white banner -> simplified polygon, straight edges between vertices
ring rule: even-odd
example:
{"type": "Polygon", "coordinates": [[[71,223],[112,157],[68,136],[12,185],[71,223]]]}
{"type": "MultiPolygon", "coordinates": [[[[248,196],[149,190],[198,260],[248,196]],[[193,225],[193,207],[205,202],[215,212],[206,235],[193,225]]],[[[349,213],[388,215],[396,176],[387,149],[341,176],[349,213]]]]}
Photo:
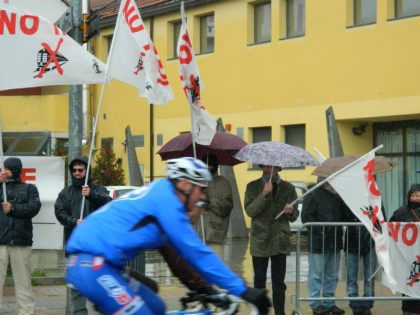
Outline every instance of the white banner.
{"type": "Polygon", "coordinates": [[[64,85],[98,83],[103,82],[105,65],[70,37],[46,19],[40,16],[27,14],[20,10],[0,2],[0,66],[2,74],[0,78],[0,90],[55,85],[64,85]]]}
{"type": "Polygon", "coordinates": [[[42,206],[40,212],[33,218],[34,236],[33,249],[63,249],[63,228],[57,220],[55,216],[54,205],[59,193],[64,187],[64,159],[60,157],[19,156],[15,156],[22,160],[23,166],[21,176],[22,182],[34,184],[38,189],[42,206]]]}
{"type": "Polygon", "coordinates": [[[375,242],[376,253],[381,264],[384,269],[385,274],[388,278],[388,283],[394,284],[395,280],[392,269],[387,242],[387,226],[384,222],[384,218],[381,209],[381,195],[373,175],[375,151],[373,150],[362,157],[354,164],[327,181],[329,182],[351,210],[364,225],[372,236],[375,242]]]}
{"type": "Polygon", "coordinates": [[[387,222],[389,232],[388,237],[389,256],[393,266],[393,274],[397,284],[388,283],[386,277],[383,282],[394,291],[398,291],[407,295],[420,298],[420,224],[416,222],[387,222]]]}
{"type": "Polygon", "coordinates": [[[3,2],[15,7],[26,11],[29,13],[43,16],[44,17],[53,23],[54,23],[67,11],[68,7],[62,0],[29,0],[31,1],[25,0],[7,0],[3,2]]]}
{"type": "Polygon", "coordinates": [[[211,142],[216,132],[217,123],[204,107],[201,102],[201,91],[203,84],[200,78],[199,71],[191,41],[188,33],[186,20],[184,10],[184,4],[182,1],[181,8],[182,24],[178,41],[177,49],[178,55],[180,77],[182,86],[191,108],[192,124],[192,131],[193,141],[203,145],[209,145],[211,142]]]}
{"type": "Polygon", "coordinates": [[[108,59],[109,74],[113,77],[137,88],[141,96],[147,98],[149,103],[158,104],[165,104],[174,97],[158,53],[146,29],[136,4],[134,0],[122,0],[121,3],[108,59]]]}

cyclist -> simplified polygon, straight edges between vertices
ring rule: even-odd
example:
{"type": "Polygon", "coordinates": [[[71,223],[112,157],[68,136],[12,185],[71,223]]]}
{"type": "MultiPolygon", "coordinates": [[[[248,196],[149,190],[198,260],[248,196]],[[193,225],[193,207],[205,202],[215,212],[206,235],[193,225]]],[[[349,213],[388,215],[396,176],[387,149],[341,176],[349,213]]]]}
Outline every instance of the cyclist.
{"type": "Polygon", "coordinates": [[[219,286],[232,294],[240,297],[256,306],[262,314],[267,314],[271,305],[266,290],[247,287],[243,280],[231,271],[213,251],[201,241],[190,223],[198,218],[200,213],[200,205],[206,202],[207,198],[205,189],[212,177],[203,161],[187,157],[167,161],[167,178],[158,180],[130,193],[123,198],[112,201],[91,215],[76,228],[66,246],[68,255],[66,280],[96,305],[104,314],[136,314],[149,315],[164,314],[165,308],[163,301],[151,290],[144,285],[132,286],[124,275],[125,260],[134,258],[140,251],[158,249],[168,245],[174,249],[188,265],[210,284],[219,286]]]}

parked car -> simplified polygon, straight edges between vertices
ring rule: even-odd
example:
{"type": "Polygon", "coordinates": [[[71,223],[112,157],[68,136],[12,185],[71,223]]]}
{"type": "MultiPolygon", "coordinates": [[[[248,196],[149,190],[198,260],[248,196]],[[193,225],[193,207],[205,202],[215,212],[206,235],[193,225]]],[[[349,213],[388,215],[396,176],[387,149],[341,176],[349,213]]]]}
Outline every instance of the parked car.
{"type": "MultiPolygon", "coordinates": [[[[295,187],[296,192],[298,197],[302,196],[308,189],[312,187],[312,186],[316,184],[312,182],[295,181],[291,181],[291,182],[295,187]]],[[[302,226],[301,218],[301,214],[303,203],[303,199],[298,200],[298,204],[299,216],[295,222],[290,222],[290,227],[292,232],[297,232],[298,228],[302,226]]]]}
{"type": "Polygon", "coordinates": [[[114,199],[115,199],[129,192],[138,188],[140,188],[136,186],[106,186],[106,188],[109,192],[109,195],[114,199]]]}

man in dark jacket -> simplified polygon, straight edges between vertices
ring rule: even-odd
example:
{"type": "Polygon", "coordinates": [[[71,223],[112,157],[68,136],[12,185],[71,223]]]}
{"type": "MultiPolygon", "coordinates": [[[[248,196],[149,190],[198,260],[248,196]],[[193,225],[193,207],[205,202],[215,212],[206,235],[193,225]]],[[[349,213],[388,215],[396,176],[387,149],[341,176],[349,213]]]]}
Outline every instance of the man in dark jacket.
{"type": "MultiPolygon", "coordinates": [[[[341,251],[343,248],[343,230],[341,226],[308,226],[309,265],[308,284],[309,296],[318,298],[322,295],[324,297],[334,297],[338,281],[338,277],[341,255],[341,251]]],[[[301,217],[302,223],[313,222],[318,222],[322,223],[331,222],[341,222],[346,206],[340,197],[330,185],[326,183],[304,198],[301,217]]],[[[344,311],[336,306],[333,301],[321,301],[317,300],[309,303],[314,315],[339,315],[344,314],[344,311]]],[[[318,182],[324,179],[319,177],[318,182]]]]}
{"type": "MultiPolygon", "coordinates": [[[[376,270],[377,257],[376,256],[375,243],[367,229],[363,226],[348,226],[347,229],[345,239],[345,251],[347,255],[346,259],[347,269],[347,292],[350,297],[358,297],[359,293],[358,286],[359,262],[361,259],[363,262],[363,281],[363,297],[375,296],[374,287],[375,280],[373,276],[376,270]]],[[[353,312],[353,315],[370,315],[372,314],[371,310],[375,301],[371,300],[363,300],[355,301],[349,301],[349,305],[353,312]]],[[[347,207],[345,212],[343,221],[348,222],[361,222],[352,211],[347,207]]],[[[382,206],[382,213],[385,219],[384,209],[382,206]]]]}
{"type": "Polygon", "coordinates": [[[0,215],[0,307],[1,309],[4,282],[9,259],[12,270],[15,286],[17,310],[18,315],[33,315],[35,306],[31,283],[31,248],[33,241],[33,233],[32,218],[37,215],[41,207],[38,190],[34,185],[22,183],[20,177],[22,166],[22,161],[18,158],[7,158],[4,163],[4,169],[0,174],[0,183],[5,183],[7,195],[7,200],[2,199],[4,195],[3,191],[4,185],[0,184],[0,197],[2,201],[0,215]]]}
{"type": "MultiPolygon", "coordinates": [[[[71,173],[72,183],[70,186],[64,188],[59,194],[54,206],[56,218],[64,227],[64,231],[65,241],[67,242],[74,228],[83,221],[85,217],[112,199],[104,186],[93,184],[90,177],[88,181],[88,185],[85,185],[85,181],[88,162],[88,157],[77,157],[70,162],[69,167],[71,173]],[[83,214],[81,217],[81,207],[83,197],[85,197],[83,214]]],[[[86,303],[86,299],[75,290],[71,289],[70,291],[73,309],[71,314],[79,314],[77,315],[87,314],[86,303]]]]}
{"type": "Polygon", "coordinates": [[[264,165],[260,165],[262,172],[262,177],[248,183],[246,188],[244,205],[246,213],[251,219],[250,251],[252,258],[254,273],[254,288],[266,288],[268,262],[271,261],[271,274],[273,301],[275,315],[284,315],[286,285],[284,281],[286,270],[286,256],[290,254],[291,246],[290,222],[294,222],[299,217],[299,212],[296,205],[291,207],[290,203],[297,199],[297,195],[294,186],[290,183],[281,179],[278,173],[282,167],[264,165]],[[274,218],[282,211],[285,213],[277,220],[274,218]]]}
{"type": "MultiPolygon", "coordinates": [[[[389,221],[404,222],[420,222],[420,184],[413,184],[410,188],[407,194],[407,205],[402,206],[395,211],[389,221]]],[[[403,315],[420,315],[420,300],[402,300],[402,307],[403,315]]]]}

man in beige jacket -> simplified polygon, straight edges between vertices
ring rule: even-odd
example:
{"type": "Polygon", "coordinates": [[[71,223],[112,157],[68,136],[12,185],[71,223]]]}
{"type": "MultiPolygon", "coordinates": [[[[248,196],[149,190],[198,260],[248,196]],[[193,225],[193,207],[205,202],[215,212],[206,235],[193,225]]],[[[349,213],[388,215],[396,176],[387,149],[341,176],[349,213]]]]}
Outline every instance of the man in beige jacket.
{"type": "Polygon", "coordinates": [[[227,234],[229,227],[230,215],[233,208],[233,200],[232,189],[229,181],[224,177],[218,174],[218,169],[219,163],[217,157],[212,154],[208,154],[203,160],[207,165],[213,177],[212,181],[209,182],[208,187],[208,191],[209,203],[203,213],[205,236],[206,243],[213,244],[225,244],[227,234]]]}

